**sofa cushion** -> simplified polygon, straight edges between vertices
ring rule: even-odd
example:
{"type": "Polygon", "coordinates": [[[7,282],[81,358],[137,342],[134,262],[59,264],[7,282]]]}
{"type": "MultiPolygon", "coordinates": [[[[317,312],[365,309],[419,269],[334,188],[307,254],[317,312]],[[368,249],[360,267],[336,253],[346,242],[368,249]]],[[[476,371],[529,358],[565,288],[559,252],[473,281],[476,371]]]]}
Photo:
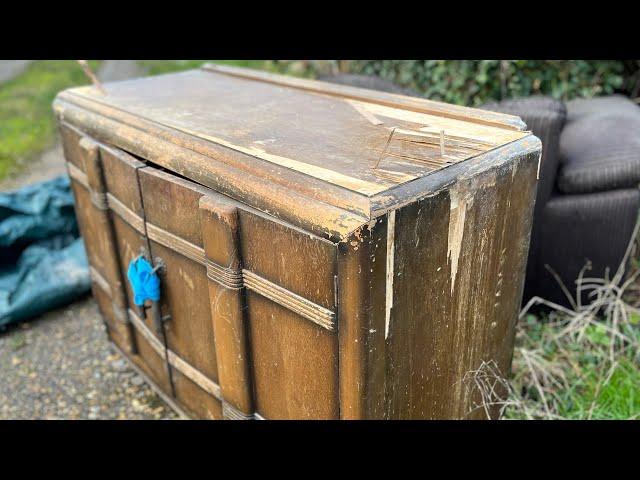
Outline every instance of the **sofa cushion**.
{"type": "Polygon", "coordinates": [[[560,146],[561,165],[557,181],[558,190],[567,194],[592,192],[623,188],[637,187],[640,182],[640,108],[628,99],[605,97],[601,99],[584,100],[574,103],[570,108],[572,112],[572,120],[568,122],[561,135],[560,146]]]}
{"type": "Polygon", "coordinates": [[[610,95],[606,96],[587,99],[574,99],[566,103],[567,113],[567,122],[569,123],[588,115],[600,114],[609,115],[613,113],[617,113],[622,114],[629,113],[633,115],[637,114],[638,106],[627,97],[620,95],[610,95]]]}
{"type": "Polygon", "coordinates": [[[488,102],[479,108],[505,113],[514,114],[522,117],[526,116],[529,111],[536,111],[555,112],[566,118],[566,108],[563,102],[552,97],[535,95],[533,96],[504,100],[499,102],[488,102]]]}

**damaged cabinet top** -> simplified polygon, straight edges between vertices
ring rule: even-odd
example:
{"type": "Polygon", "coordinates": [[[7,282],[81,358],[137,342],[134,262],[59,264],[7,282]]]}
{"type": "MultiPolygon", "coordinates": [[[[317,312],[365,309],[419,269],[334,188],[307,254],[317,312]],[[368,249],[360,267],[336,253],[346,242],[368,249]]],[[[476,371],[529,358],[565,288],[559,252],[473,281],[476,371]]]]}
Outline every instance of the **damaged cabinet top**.
{"type": "Polygon", "coordinates": [[[539,148],[539,143],[518,117],[403,96],[238,68],[207,65],[198,70],[106,84],[106,94],[91,86],[67,90],[56,98],[55,109],[60,119],[149,161],[236,198],[263,211],[308,227],[326,236],[339,237],[374,217],[448,182],[480,164],[469,160],[515,144],[518,151],[539,148]],[[323,213],[305,212],[290,202],[318,204],[308,208],[327,210],[323,213]]]}

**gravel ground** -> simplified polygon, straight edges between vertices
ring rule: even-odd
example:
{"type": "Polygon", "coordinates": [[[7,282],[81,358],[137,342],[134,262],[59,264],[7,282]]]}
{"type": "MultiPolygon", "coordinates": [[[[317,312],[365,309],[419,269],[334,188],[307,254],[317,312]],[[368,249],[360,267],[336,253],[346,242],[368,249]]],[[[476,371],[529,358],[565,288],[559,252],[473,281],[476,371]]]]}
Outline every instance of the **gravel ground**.
{"type": "MultiPolygon", "coordinates": [[[[177,419],[177,415],[146,385],[144,381],[110,345],[95,301],[90,296],[67,307],[53,311],[0,334],[0,419],[177,419]]],[[[31,164],[21,175],[0,184],[0,190],[8,190],[53,177],[65,171],[61,145],[56,145],[31,164]]],[[[142,74],[133,61],[106,61],[98,75],[102,81],[119,80],[142,74]]]]}
{"type": "Polygon", "coordinates": [[[0,419],[171,419],[178,418],[146,384],[143,380],[116,351],[111,348],[95,302],[88,297],[65,308],[50,312],[29,323],[19,325],[0,336],[0,367],[2,371],[0,385],[0,419]]]}

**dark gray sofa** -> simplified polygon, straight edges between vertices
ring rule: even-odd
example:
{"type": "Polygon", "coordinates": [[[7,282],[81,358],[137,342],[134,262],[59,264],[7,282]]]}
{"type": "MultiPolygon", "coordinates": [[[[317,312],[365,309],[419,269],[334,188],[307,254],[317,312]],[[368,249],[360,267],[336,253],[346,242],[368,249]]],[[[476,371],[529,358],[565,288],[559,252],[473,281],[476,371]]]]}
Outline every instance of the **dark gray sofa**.
{"type": "MultiPolygon", "coordinates": [[[[635,225],[640,204],[640,108],[626,97],[615,95],[600,98],[575,100],[564,103],[549,97],[531,97],[487,104],[481,108],[519,115],[543,144],[542,159],[523,302],[536,295],[565,306],[569,303],[547,265],[552,268],[575,297],[576,286],[575,281],[587,262],[591,263],[590,277],[603,277],[608,269],[612,277],[624,255],[635,225]]],[[[325,81],[415,96],[422,96],[416,92],[376,77],[345,74],[320,78],[325,81]]]]}
{"type": "Polygon", "coordinates": [[[579,99],[564,103],[547,97],[532,97],[487,104],[484,108],[519,115],[543,144],[542,160],[525,287],[524,302],[535,295],[567,306],[568,302],[547,266],[552,268],[575,297],[577,279],[581,269],[590,261],[591,268],[585,275],[593,277],[613,276],[623,258],[637,220],[640,201],[640,108],[626,97],[616,95],[591,99],[579,99]]]}

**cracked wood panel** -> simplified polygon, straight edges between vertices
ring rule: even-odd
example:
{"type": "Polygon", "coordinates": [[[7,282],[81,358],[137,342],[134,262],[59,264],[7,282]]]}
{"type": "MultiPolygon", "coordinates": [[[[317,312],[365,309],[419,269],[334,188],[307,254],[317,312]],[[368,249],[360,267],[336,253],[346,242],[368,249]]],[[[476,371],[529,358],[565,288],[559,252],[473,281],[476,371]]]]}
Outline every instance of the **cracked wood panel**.
{"type": "Polygon", "coordinates": [[[154,163],[253,207],[269,215],[335,241],[340,241],[366,221],[370,212],[370,205],[366,197],[357,195],[329,184],[317,181],[302,182],[289,172],[272,171],[251,167],[251,158],[243,154],[208,142],[204,145],[201,140],[182,134],[178,136],[183,147],[173,142],[176,132],[158,128],[149,128],[150,132],[143,131],[146,126],[136,124],[132,115],[127,116],[127,122],[110,118],[107,112],[93,113],[87,104],[82,108],[61,99],[67,97],[64,93],[60,94],[53,106],[61,122],[69,123],[103,141],[154,163]],[[129,126],[128,121],[137,126],[129,126]]]}
{"type": "Polygon", "coordinates": [[[364,101],[401,108],[417,112],[435,114],[450,118],[455,118],[482,124],[490,125],[513,130],[525,130],[527,125],[517,116],[496,112],[482,110],[418,98],[332,83],[275,74],[267,72],[245,68],[211,64],[204,64],[202,69],[214,72],[305,90],[343,98],[364,101]]]}

